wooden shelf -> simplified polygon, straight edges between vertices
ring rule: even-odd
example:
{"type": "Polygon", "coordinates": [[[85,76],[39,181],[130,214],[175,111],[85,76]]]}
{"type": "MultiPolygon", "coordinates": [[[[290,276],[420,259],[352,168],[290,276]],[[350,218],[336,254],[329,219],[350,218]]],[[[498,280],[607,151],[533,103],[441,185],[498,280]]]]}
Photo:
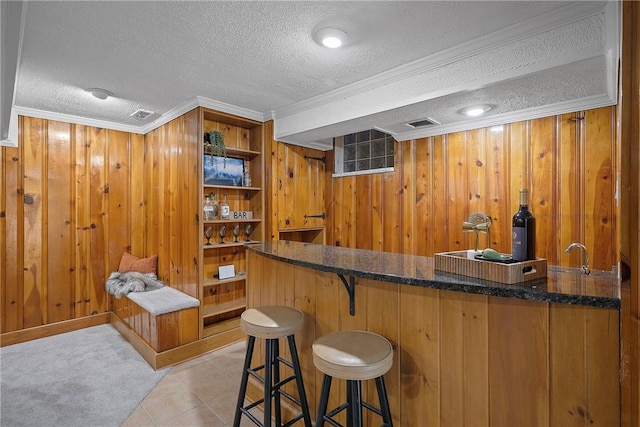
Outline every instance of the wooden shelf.
{"type": "Polygon", "coordinates": [[[246,279],[246,274],[241,274],[243,275],[238,275],[232,278],[226,279],[222,279],[222,280],[215,278],[204,279],[203,284],[204,287],[216,286],[222,284],[238,282],[247,280],[246,279]]]}
{"type": "Polygon", "coordinates": [[[224,185],[218,185],[206,184],[202,186],[206,189],[207,188],[223,189],[230,190],[235,190],[254,191],[259,191],[262,189],[259,187],[236,186],[224,185]]]}
{"type": "Polygon", "coordinates": [[[219,224],[240,223],[257,223],[261,222],[261,219],[244,219],[240,220],[232,219],[234,220],[229,219],[231,220],[203,220],[204,225],[205,224],[219,224]]]}
{"type": "Polygon", "coordinates": [[[250,241],[241,241],[236,243],[234,242],[219,243],[207,245],[203,245],[203,249],[215,249],[228,248],[233,247],[244,246],[247,244],[259,243],[258,241],[252,240],[250,241]]]}
{"type": "Polygon", "coordinates": [[[207,337],[239,327],[240,323],[240,319],[238,318],[231,319],[203,327],[203,337],[207,337]]]}
{"type": "Polygon", "coordinates": [[[246,307],[246,300],[247,299],[243,298],[220,304],[208,305],[204,307],[203,312],[203,319],[213,316],[222,314],[241,309],[246,307]]]}

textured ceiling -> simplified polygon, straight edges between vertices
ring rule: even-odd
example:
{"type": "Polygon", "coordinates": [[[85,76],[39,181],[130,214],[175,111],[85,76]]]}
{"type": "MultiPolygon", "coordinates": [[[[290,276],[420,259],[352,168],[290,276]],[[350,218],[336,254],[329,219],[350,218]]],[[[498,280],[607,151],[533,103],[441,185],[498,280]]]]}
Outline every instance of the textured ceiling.
{"type": "MultiPolygon", "coordinates": [[[[79,122],[89,120],[116,128],[146,132],[195,99],[248,112],[254,117],[275,120],[282,140],[308,145],[347,132],[375,126],[402,134],[402,122],[430,116],[445,124],[462,120],[454,111],[474,101],[495,105],[494,113],[519,111],[564,100],[594,96],[606,89],[608,64],[605,59],[607,25],[602,13],[583,13],[577,2],[483,1],[379,1],[300,1],[107,2],[35,1],[24,3],[22,40],[14,101],[20,111],[43,115],[52,114],[79,122]],[[313,41],[314,31],[325,26],[337,27],[348,33],[349,41],[342,50],[329,50],[313,41]],[[87,94],[85,88],[102,87],[115,95],[103,102],[87,94]],[[140,108],[157,113],[142,121],[129,115],[140,108]],[[555,16],[570,16],[569,9],[584,16],[554,25],[555,16]],[[587,53],[558,62],[569,51],[587,53]],[[548,28],[536,28],[536,19],[548,28]],[[410,69],[419,62],[421,69],[410,69]]],[[[585,2],[593,9],[604,2],[585,2]]]]}

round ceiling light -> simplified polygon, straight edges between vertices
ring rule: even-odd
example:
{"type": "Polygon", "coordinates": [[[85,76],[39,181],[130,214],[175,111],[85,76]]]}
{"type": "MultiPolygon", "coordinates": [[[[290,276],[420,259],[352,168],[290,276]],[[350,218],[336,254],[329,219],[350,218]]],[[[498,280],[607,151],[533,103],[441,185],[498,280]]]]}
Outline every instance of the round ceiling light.
{"type": "Polygon", "coordinates": [[[86,90],[90,93],[96,98],[102,100],[104,100],[111,96],[113,96],[113,93],[107,90],[99,88],[90,88],[86,90]]]}
{"type": "Polygon", "coordinates": [[[459,113],[460,114],[465,115],[471,117],[476,117],[481,115],[489,111],[494,107],[492,106],[487,104],[483,104],[481,105],[476,105],[468,107],[466,107],[458,111],[459,113]]]}
{"type": "Polygon", "coordinates": [[[331,48],[336,48],[340,47],[345,44],[347,38],[347,34],[343,31],[338,29],[332,28],[323,28],[317,32],[315,37],[316,41],[326,47],[331,48]]]}

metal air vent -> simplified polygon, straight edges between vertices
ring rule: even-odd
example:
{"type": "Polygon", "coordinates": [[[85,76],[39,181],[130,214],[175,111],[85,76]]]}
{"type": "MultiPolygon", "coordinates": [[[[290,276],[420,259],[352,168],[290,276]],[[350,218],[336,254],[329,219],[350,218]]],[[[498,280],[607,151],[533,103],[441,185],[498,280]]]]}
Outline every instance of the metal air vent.
{"type": "Polygon", "coordinates": [[[416,121],[408,123],[405,124],[413,128],[418,128],[435,125],[440,123],[435,120],[431,118],[427,117],[426,119],[416,121]]]}
{"type": "Polygon", "coordinates": [[[130,116],[141,120],[145,119],[151,115],[155,113],[147,110],[139,109],[133,113],[130,116]]]}

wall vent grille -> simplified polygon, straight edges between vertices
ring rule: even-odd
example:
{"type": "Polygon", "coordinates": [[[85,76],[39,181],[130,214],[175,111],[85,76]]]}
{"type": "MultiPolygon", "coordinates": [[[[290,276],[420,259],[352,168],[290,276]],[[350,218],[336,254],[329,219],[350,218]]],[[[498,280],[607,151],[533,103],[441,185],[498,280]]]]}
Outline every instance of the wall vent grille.
{"type": "Polygon", "coordinates": [[[427,118],[425,119],[424,119],[412,122],[406,123],[409,127],[416,128],[423,127],[435,125],[440,123],[435,120],[431,118],[427,118]]]}

